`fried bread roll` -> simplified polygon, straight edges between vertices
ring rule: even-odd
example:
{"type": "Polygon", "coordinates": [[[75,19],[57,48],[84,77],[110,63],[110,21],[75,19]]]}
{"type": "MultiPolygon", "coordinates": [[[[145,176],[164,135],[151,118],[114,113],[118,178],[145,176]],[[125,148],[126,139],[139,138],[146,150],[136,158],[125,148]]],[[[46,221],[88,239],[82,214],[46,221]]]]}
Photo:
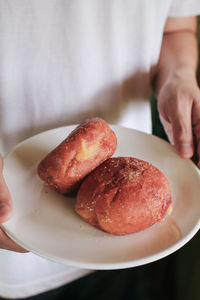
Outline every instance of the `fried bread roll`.
{"type": "Polygon", "coordinates": [[[78,188],[80,183],[84,177],[105,160],[112,156],[117,146],[117,139],[114,133],[106,122],[99,118],[94,118],[85,121],[81,124],[59,145],[44,158],[38,165],[38,174],[43,181],[51,188],[63,194],[67,194],[72,192],[78,188]]]}
{"type": "Polygon", "coordinates": [[[136,158],[120,157],[115,157],[107,160],[94,170],[82,183],[77,196],[76,211],[86,222],[104,231],[117,235],[123,235],[138,232],[146,228],[163,219],[171,203],[171,192],[169,182],[163,173],[153,165],[145,161],[136,158]]]}

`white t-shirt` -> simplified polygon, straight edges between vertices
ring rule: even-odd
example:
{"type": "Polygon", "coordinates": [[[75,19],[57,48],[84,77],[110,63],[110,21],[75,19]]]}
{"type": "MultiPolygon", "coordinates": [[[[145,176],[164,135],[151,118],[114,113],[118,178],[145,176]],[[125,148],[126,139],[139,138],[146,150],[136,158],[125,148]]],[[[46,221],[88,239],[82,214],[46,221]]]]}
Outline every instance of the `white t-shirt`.
{"type": "MultiPolygon", "coordinates": [[[[168,0],[164,1],[156,0],[47,0],[0,0],[0,151],[5,154],[15,145],[26,138],[50,128],[82,122],[86,117],[99,116],[109,122],[151,132],[151,119],[148,99],[149,87],[149,74],[151,67],[157,63],[161,46],[163,30],[167,17],[177,17],[200,14],[200,0],[168,0]]],[[[89,271],[54,263],[30,253],[22,254],[0,250],[0,296],[14,298],[31,296],[59,286],[83,275],[89,271]]]]}

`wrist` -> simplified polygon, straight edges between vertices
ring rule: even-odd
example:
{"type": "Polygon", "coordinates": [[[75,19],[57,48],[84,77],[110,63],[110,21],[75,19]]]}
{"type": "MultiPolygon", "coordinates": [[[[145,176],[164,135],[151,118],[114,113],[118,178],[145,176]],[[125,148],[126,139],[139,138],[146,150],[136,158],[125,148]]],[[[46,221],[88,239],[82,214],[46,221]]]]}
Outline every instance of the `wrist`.
{"type": "Polygon", "coordinates": [[[172,70],[168,77],[168,80],[166,81],[177,80],[195,80],[196,82],[196,75],[197,71],[195,67],[193,66],[181,66],[177,68],[174,68],[174,70],[172,70]]]}
{"type": "Polygon", "coordinates": [[[184,85],[184,83],[188,86],[189,84],[194,85],[198,85],[197,81],[197,77],[196,70],[194,67],[190,66],[181,66],[179,67],[175,67],[171,69],[169,73],[165,74],[160,74],[160,76],[158,76],[156,82],[154,86],[157,97],[158,96],[163,88],[163,87],[170,86],[174,86],[184,85]]]}

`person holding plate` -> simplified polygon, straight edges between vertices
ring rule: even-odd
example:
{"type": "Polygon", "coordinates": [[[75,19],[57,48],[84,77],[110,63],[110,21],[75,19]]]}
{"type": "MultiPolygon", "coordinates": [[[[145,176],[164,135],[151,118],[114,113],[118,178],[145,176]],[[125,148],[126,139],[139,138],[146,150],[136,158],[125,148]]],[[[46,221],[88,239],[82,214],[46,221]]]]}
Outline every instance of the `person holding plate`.
{"type": "MultiPolygon", "coordinates": [[[[164,1],[150,0],[87,1],[37,0],[18,0],[6,1],[0,0],[0,151],[2,155],[0,161],[0,224],[12,218],[13,209],[11,196],[3,175],[3,156],[21,141],[38,133],[52,128],[81,122],[89,117],[98,116],[110,123],[121,125],[151,133],[151,119],[149,99],[150,86],[155,90],[160,118],[170,141],[175,147],[179,155],[184,159],[195,157],[197,166],[200,167],[200,93],[196,77],[198,58],[198,47],[196,35],[197,27],[197,17],[200,13],[200,0],[170,0],[164,1]]],[[[72,300],[78,288],[69,282],[89,273],[89,270],[74,268],[52,262],[30,253],[9,239],[1,229],[0,231],[0,299],[7,298],[16,299],[32,297],[31,299],[61,299],[61,294],[66,293],[72,300]]],[[[119,285],[124,292],[122,298],[118,292],[115,299],[126,299],[126,291],[131,287],[131,291],[137,293],[137,284],[142,283],[145,288],[138,291],[148,297],[148,278],[142,276],[142,268],[121,272],[134,279],[136,284],[131,280],[127,280],[119,285]]],[[[100,299],[88,282],[98,282],[99,278],[110,283],[109,274],[118,281],[118,270],[114,273],[93,273],[78,282],[79,289],[83,281],[88,286],[87,293],[78,299],[100,299]]],[[[111,292],[107,284],[99,293],[103,298],[111,292]]]]}

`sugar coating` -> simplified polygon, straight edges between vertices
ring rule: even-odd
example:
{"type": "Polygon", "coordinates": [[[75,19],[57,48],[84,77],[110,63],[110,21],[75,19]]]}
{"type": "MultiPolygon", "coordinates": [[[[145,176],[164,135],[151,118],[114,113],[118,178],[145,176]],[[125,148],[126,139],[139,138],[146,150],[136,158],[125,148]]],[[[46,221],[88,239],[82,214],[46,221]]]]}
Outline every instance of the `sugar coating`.
{"type": "Polygon", "coordinates": [[[115,134],[104,120],[97,118],[92,118],[82,123],[73,130],[66,139],[65,139],[38,164],[38,174],[43,181],[51,188],[62,194],[68,194],[76,190],[79,186],[83,178],[104,161],[113,155],[117,145],[117,139],[115,134]]]}
{"type": "Polygon", "coordinates": [[[129,157],[116,157],[108,159],[98,167],[85,179],[80,188],[77,197],[76,212],[90,224],[112,234],[121,235],[137,232],[143,230],[164,218],[171,203],[171,192],[169,182],[163,173],[157,168],[151,164],[140,159],[129,157]]]}

